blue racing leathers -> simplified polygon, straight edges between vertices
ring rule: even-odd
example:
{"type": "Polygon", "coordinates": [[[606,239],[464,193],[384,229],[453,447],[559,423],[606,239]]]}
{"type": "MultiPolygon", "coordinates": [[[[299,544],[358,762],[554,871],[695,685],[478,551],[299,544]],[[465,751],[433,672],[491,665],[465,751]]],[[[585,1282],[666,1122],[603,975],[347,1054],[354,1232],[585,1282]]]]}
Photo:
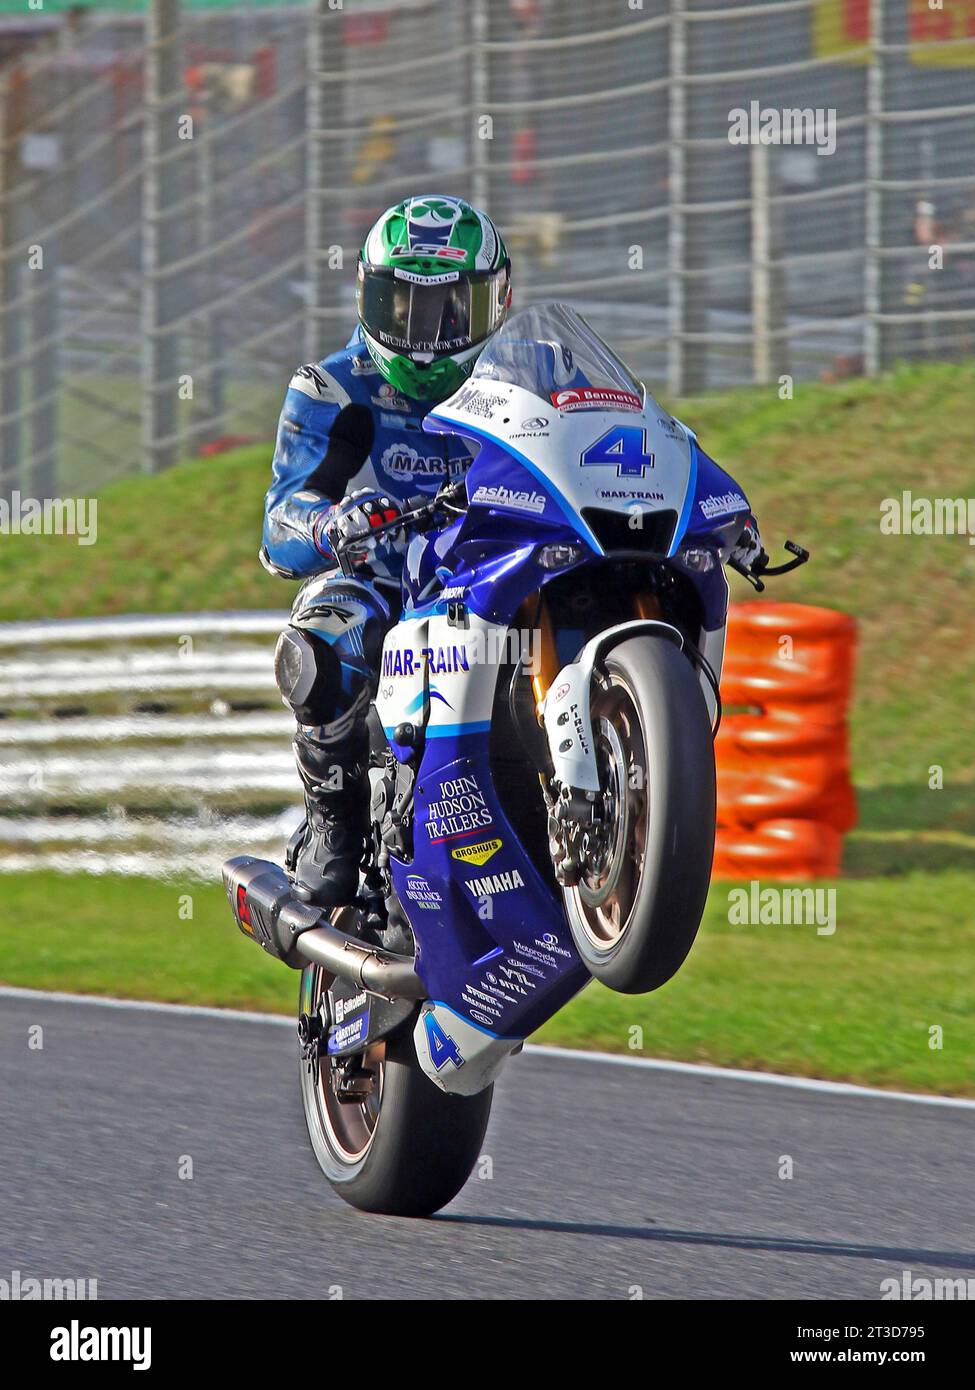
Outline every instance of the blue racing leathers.
{"type": "Polygon", "coordinates": [[[290,623],[278,643],[276,670],[279,686],[298,718],[298,766],[308,787],[311,771],[301,766],[312,745],[335,752],[359,744],[385,632],[398,611],[401,556],[381,550],[366,569],[347,579],[338,567],[324,532],[330,508],[354,491],[374,489],[404,506],[413,498],[432,495],[447,480],[463,476],[472,459],[471,446],[458,438],[425,435],[420,426],[430,405],[407,398],[386,382],[373,364],[358,329],[346,347],[320,362],[299,367],[290,381],[279,421],[271,485],[266,496],[262,560],[275,574],[306,580],[295,601],[290,623]]]}

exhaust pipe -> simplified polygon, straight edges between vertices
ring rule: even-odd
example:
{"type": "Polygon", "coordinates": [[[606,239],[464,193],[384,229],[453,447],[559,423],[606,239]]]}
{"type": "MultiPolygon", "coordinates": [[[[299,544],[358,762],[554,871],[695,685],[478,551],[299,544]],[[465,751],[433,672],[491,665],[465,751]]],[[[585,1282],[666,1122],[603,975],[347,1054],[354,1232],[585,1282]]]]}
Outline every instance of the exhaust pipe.
{"type": "Polygon", "coordinates": [[[365,990],[390,998],[425,999],[428,993],[414,968],[414,959],[367,945],[332,925],[323,912],[294,898],[291,883],[279,865],[248,856],[240,856],[225,862],[222,871],[230,906],[239,929],[271,955],[298,970],[313,963],[365,990]]]}

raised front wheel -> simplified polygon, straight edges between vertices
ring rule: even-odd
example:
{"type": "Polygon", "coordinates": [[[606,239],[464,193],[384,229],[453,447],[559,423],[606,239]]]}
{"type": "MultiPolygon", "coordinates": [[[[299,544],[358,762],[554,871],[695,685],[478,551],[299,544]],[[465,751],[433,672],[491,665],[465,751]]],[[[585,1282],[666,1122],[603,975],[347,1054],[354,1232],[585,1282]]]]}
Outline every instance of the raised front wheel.
{"type": "Polygon", "coordinates": [[[574,943],[594,978],[622,993],[644,993],[661,986],[678,970],[695,939],[708,892],[715,834],[715,777],[712,733],[706,704],[692,665],[675,645],[655,637],[635,637],[614,648],[604,660],[605,677],[595,675],[591,695],[591,715],[602,796],[597,822],[580,830],[582,873],[576,885],[563,891],[574,943]]]}

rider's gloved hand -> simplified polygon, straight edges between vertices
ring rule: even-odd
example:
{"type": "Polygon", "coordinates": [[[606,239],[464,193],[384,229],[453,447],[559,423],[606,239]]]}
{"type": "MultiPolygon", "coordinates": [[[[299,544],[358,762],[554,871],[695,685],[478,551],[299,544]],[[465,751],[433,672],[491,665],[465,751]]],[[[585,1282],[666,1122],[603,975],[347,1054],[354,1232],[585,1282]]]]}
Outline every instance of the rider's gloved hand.
{"type": "Polygon", "coordinates": [[[370,489],[360,489],[321,514],[314,524],[314,541],[323,554],[333,554],[341,550],[354,565],[366,564],[378,554],[399,553],[405,546],[405,526],[393,527],[385,531],[378,530],[403,515],[398,502],[387,495],[370,489]]]}
{"type": "Polygon", "coordinates": [[[745,572],[751,572],[757,561],[762,562],[758,565],[759,571],[768,558],[763,548],[757,522],[750,514],[746,519],[741,533],[729,557],[731,565],[745,572]]]}

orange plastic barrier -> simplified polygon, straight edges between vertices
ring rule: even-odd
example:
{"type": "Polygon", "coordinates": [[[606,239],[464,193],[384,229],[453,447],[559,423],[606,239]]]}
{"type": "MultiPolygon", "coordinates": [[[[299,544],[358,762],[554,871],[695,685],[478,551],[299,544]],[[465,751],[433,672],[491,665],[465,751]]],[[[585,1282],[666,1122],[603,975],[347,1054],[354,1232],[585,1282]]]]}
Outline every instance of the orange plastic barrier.
{"type": "Polygon", "coordinates": [[[851,779],[846,718],[852,693],[856,643],[855,621],[848,615],[819,607],[756,602],[731,605],[721,692],[726,712],[716,742],[718,814],[714,875],[735,878],[765,877],[806,879],[837,874],[842,854],[842,835],[856,823],[856,801],[851,779]]]}
{"type": "Polygon", "coordinates": [[[829,826],[817,821],[780,819],[763,823],[746,831],[727,828],[720,830],[716,842],[713,873],[716,878],[739,879],[778,879],[801,880],[838,876],[842,855],[842,836],[829,826]]]}

